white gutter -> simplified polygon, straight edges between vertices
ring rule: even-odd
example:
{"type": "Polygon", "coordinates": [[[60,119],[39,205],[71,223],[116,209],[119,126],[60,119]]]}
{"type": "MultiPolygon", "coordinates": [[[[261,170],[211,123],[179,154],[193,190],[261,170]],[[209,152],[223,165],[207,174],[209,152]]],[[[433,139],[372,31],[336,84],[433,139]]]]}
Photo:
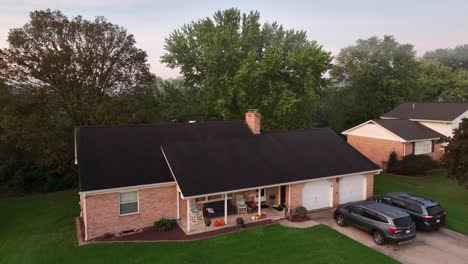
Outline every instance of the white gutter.
{"type": "Polygon", "coordinates": [[[174,182],[164,182],[162,183],[156,183],[152,184],[138,185],[122,187],[115,188],[103,189],[89,191],[85,191],[79,192],[79,194],[92,195],[110,193],[117,192],[121,192],[133,190],[138,189],[143,189],[161,187],[169,186],[177,184],[174,182]]]}

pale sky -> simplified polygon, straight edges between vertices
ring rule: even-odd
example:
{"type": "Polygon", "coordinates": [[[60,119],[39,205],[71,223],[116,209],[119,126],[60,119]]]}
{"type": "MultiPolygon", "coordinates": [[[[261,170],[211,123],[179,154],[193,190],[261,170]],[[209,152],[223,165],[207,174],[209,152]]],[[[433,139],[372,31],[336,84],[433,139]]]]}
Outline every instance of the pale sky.
{"type": "Polygon", "coordinates": [[[221,1],[207,0],[185,1],[173,0],[167,1],[146,0],[0,0],[0,47],[7,47],[6,41],[9,29],[20,27],[28,21],[29,12],[38,9],[58,9],[68,16],[82,15],[87,18],[98,16],[104,16],[111,22],[127,28],[129,32],[135,35],[137,45],[148,53],[152,72],[163,78],[178,77],[178,70],[173,70],[160,63],[160,56],[164,54],[164,39],[174,30],[192,21],[212,15],[217,10],[235,7],[244,12],[259,10],[263,22],[276,21],[288,28],[307,31],[308,39],[317,41],[326,50],[336,54],[344,47],[351,45],[359,38],[367,38],[374,35],[381,37],[386,34],[394,35],[399,42],[413,44],[418,54],[422,55],[425,51],[440,48],[452,48],[458,45],[468,43],[468,1],[447,0],[443,1],[416,0],[406,1],[397,0],[387,1],[356,0],[296,1],[292,0],[274,1],[221,1]]]}

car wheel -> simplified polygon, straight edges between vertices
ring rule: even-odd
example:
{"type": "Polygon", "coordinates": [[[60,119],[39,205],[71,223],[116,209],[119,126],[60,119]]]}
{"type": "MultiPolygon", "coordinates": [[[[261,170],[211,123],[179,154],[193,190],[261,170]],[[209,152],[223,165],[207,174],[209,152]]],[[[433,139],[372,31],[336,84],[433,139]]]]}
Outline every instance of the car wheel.
{"type": "Polygon", "coordinates": [[[385,238],[384,234],[380,231],[374,231],[372,234],[374,241],[376,244],[381,245],[385,244],[385,238]]]}
{"type": "Polygon", "coordinates": [[[336,218],[336,223],[340,226],[342,227],[346,225],[345,222],[344,217],[341,215],[337,215],[336,218]]]}

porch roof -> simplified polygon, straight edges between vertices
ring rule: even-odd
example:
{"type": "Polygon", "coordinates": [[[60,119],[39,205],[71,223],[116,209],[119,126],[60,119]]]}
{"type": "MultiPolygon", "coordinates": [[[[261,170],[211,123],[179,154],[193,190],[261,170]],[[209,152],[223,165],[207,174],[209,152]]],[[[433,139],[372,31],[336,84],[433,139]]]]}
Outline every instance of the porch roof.
{"type": "Polygon", "coordinates": [[[329,129],[309,129],[284,132],[275,132],[265,133],[248,138],[189,142],[175,142],[164,144],[161,147],[173,175],[184,197],[191,197],[251,188],[283,184],[313,179],[364,172],[381,170],[380,168],[348,144],[329,129]]]}

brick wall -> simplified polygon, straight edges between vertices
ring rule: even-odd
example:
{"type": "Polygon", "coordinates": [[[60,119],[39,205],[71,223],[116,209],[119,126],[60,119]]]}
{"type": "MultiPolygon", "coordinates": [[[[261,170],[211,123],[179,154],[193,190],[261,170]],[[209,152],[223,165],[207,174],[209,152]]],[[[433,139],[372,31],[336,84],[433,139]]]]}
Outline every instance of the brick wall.
{"type": "MultiPolygon", "coordinates": [[[[403,158],[404,150],[404,143],[396,141],[364,137],[352,135],[348,135],[347,138],[348,143],[372,161],[381,167],[384,162],[388,161],[389,156],[392,151],[396,152],[399,159],[403,158]]],[[[412,147],[407,147],[406,149],[407,151],[411,150],[412,152],[412,147]]]]}
{"type": "Polygon", "coordinates": [[[374,182],[374,174],[367,174],[366,177],[366,199],[372,196],[373,196],[374,182]]]}
{"type": "MultiPolygon", "coordinates": [[[[302,206],[302,192],[304,187],[304,183],[301,183],[297,184],[292,184],[291,187],[291,199],[290,208],[292,211],[293,215],[296,208],[296,207],[301,206],[302,206]]],[[[289,206],[289,188],[290,188],[289,184],[286,188],[286,201],[285,205],[288,206],[289,206]]]]}
{"type": "Polygon", "coordinates": [[[103,235],[106,233],[117,233],[126,230],[151,226],[154,222],[162,217],[169,218],[177,218],[176,191],[176,187],[174,185],[170,186],[144,189],[139,189],[139,213],[135,214],[119,216],[119,192],[91,195],[86,196],[85,201],[84,216],[84,222],[86,223],[87,239],[92,239],[103,235]]]}

